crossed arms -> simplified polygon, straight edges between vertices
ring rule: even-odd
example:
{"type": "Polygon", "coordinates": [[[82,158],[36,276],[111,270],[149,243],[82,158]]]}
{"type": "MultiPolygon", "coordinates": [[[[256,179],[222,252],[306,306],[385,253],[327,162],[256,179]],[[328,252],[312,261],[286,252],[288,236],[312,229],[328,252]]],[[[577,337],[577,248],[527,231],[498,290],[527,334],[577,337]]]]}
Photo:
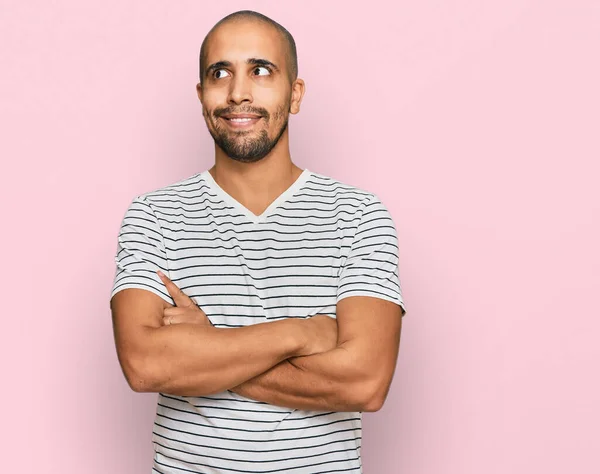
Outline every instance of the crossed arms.
{"type": "Polygon", "coordinates": [[[280,406],[308,410],[335,411],[377,411],[382,407],[390,387],[398,355],[402,318],[400,305],[381,299],[364,296],[352,296],[338,301],[335,320],[321,314],[307,319],[288,319],[262,323],[240,328],[214,328],[201,309],[166,277],[161,277],[174,301],[175,307],[150,291],[131,288],[118,291],[111,300],[115,341],[120,364],[130,387],[137,392],[159,392],[185,396],[202,396],[229,390],[246,397],[280,406]]]}

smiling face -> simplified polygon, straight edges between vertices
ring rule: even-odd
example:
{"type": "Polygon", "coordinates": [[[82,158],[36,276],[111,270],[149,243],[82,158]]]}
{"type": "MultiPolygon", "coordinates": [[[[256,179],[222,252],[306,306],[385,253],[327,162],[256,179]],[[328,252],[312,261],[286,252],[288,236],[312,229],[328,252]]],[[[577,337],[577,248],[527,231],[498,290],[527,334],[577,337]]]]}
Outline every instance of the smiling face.
{"type": "Polygon", "coordinates": [[[226,155],[235,160],[248,163],[257,161],[268,155],[287,131],[289,113],[297,113],[304,90],[303,80],[297,79],[290,83],[286,60],[286,44],[280,33],[271,26],[257,21],[241,20],[222,24],[209,34],[204,59],[205,68],[202,82],[197,85],[198,95],[202,103],[203,113],[208,129],[216,144],[226,155]]]}

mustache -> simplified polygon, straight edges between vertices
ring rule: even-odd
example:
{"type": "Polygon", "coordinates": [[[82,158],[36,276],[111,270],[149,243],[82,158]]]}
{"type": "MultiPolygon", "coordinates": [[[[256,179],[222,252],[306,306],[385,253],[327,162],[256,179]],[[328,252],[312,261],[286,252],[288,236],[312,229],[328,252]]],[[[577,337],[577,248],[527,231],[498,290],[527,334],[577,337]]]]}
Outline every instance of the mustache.
{"type": "Polygon", "coordinates": [[[244,114],[242,113],[254,114],[262,116],[269,119],[269,114],[267,110],[263,108],[255,108],[257,107],[248,108],[248,107],[240,109],[229,106],[231,107],[218,108],[213,111],[213,115],[217,117],[227,114],[244,114]]]}

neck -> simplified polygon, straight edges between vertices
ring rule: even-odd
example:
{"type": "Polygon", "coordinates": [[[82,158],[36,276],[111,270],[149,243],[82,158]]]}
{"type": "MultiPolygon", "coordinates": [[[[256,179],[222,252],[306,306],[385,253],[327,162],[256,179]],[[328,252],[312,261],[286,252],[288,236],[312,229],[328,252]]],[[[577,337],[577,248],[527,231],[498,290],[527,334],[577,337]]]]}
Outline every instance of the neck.
{"type": "Polygon", "coordinates": [[[281,137],[277,144],[269,154],[259,161],[252,163],[243,163],[229,158],[220,148],[216,147],[215,154],[215,164],[209,171],[213,178],[222,189],[247,208],[254,212],[259,214],[282,193],[293,184],[303,171],[291,161],[287,130],[281,137]]]}

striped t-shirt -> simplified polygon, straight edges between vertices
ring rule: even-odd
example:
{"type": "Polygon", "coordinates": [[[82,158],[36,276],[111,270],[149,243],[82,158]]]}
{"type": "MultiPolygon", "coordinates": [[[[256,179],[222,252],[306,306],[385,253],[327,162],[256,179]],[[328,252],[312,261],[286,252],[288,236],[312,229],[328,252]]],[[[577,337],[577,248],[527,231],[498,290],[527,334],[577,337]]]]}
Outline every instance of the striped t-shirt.
{"type": "MultiPolygon", "coordinates": [[[[257,217],[218,185],[207,170],[174,184],[136,197],[126,211],[118,238],[117,269],[111,296],[124,288],[141,288],[155,293],[170,303],[175,304],[155,272],[160,269],[201,307],[215,327],[238,327],[287,318],[306,318],[320,313],[336,317],[336,303],[346,297],[360,295],[376,297],[397,303],[404,309],[398,271],[398,251],[396,230],[389,212],[375,194],[305,169],[297,180],[257,217]]],[[[345,472],[361,473],[361,412],[311,411],[278,407],[225,391],[214,395],[193,397],[159,393],[152,439],[155,452],[152,472],[165,474],[198,473],[273,473],[306,474],[345,472]]]]}

